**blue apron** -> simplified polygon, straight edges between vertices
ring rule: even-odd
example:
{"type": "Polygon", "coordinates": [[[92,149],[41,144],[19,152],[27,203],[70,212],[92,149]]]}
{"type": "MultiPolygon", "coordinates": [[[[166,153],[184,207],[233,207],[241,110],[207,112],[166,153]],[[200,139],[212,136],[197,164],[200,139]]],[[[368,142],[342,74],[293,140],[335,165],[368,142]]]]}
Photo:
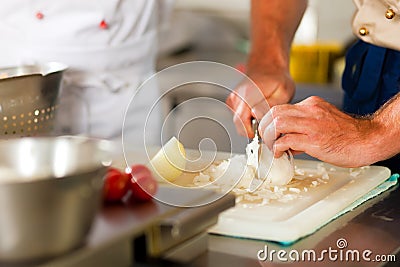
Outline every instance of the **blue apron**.
{"type": "MultiPolygon", "coordinates": [[[[348,113],[360,115],[364,115],[373,113],[378,109],[386,102],[400,91],[400,51],[385,48],[366,43],[360,40],[349,49],[346,56],[346,65],[342,79],[342,86],[345,92],[343,106],[343,110],[348,113]]],[[[377,165],[381,165],[389,167],[393,173],[400,173],[400,153],[398,155],[388,160],[376,163],[377,165]]]]}

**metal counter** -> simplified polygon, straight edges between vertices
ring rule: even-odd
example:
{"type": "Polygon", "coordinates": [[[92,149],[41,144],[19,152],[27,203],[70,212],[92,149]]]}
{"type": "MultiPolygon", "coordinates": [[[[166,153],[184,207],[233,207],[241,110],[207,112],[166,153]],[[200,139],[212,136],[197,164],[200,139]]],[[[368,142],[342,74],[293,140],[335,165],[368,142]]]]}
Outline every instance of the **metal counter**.
{"type": "MultiPolygon", "coordinates": [[[[399,262],[390,262],[386,264],[373,260],[375,255],[394,256],[398,259],[400,255],[400,194],[396,186],[327,224],[312,234],[289,246],[285,246],[271,242],[242,239],[206,234],[206,229],[216,222],[218,213],[234,205],[234,196],[230,194],[212,204],[198,208],[189,209],[172,207],[155,201],[138,205],[116,205],[106,206],[97,217],[87,242],[75,250],[59,257],[42,262],[18,265],[0,264],[0,266],[15,267],[25,266],[56,267],[83,266],[114,266],[118,267],[139,266],[190,266],[195,267],[212,266],[327,266],[400,266],[399,262]],[[369,249],[371,261],[367,262],[361,258],[359,261],[344,257],[333,260],[325,253],[321,258],[321,251],[331,249],[339,251],[339,241],[346,243],[342,251],[349,250],[363,252],[369,249]],[[288,263],[278,259],[277,255],[280,250],[285,251],[286,257],[295,250],[301,254],[305,251],[314,250],[316,254],[316,259],[288,263]],[[179,226],[180,237],[176,239],[174,233],[175,226],[179,226]],[[272,250],[276,251],[272,263],[269,257],[272,250]],[[258,260],[259,256],[266,260],[258,260]]],[[[171,188],[161,187],[158,194],[178,194],[171,188]]],[[[206,199],[210,191],[203,195],[206,199]]]]}
{"type": "Polygon", "coordinates": [[[6,263],[0,261],[0,267],[71,267],[80,266],[84,267],[131,266],[141,261],[147,261],[152,258],[168,258],[172,260],[190,260],[207,250],[207,238],[206,229],[216,223],[219,213],[235,205],[235,197],[231,194],[222,196],[210,190],[197,190],[189,195],[173,187],[160,186],[157,196],[162,198],[163,195],[173,196],[181,199],[189,204],[211,200],[215,200],[215,196],[221,196],[219,199],[207,205],[189,208],[180,208],[167,205],[154,200],[146,203],[124,203],[104,206],[97,216],[86,242],[74,250],[54,258],[40,260],[36,262],[6,263]]]}

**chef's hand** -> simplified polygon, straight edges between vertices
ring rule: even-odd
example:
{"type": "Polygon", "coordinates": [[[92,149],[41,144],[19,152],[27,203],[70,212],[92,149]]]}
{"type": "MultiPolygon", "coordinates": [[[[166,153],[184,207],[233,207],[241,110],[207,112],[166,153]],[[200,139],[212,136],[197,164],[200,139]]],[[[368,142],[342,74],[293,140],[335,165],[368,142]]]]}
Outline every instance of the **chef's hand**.
{"type": "Polygon", "coordinates": [[[379,146],[379,142],[384,134],[385,130],[382,124],[371,118],[354,118],[340,111],[335,106],[314,95],[295,105],[279,105],[272,108],[262,120],[259,127],[264,141],[272,140],[275,151],[275,156],[280,157],[286,151],[290,149],[295,152],[304,152],[323,161],[344,167],[356,167],[368,165],[378,161],[377,157],[379,146]]]}
{"type": "Polygon", "coordinates": [[[272,66],[271,69],[261,69],[256,72],[249,72],[248,76],[254,83],[248,80],[244,80],[228,97],[226,101],[227,105],[233,110],[234,114],[233,120],[237,130],[240,135],[247,136],[253,139],[254,135],[251,125],[251,118],[254,117],[260,121],[265,114],[269,111],[270,107],[280,104],[287,103],[292,99],[295,89],[295,83],[286,69],[276,69],[272,66]]]}
{"type": "Polygon", "coordinates": [[[247,66],[248,70],[247,74],[259,87],[260,91],[255,89],[251,84],[244,82],[228,97],[227,104],[234,110],[234,123],[239,133],[246,136],[253,137],[253,133],[251,127],[251,116],[255,117],[259,120],[269,109],[265,100],[267,100],[270,107],[279,104],[288,103],[294,95],[295,85],[289,74],[289,59],[291,44],[298,26],[308,5],[307,0],[270,0],[266,1],[258,0],[251,0],[251,7],[250,17],[251,25],[251,48],[248,55],[247,66]]]}

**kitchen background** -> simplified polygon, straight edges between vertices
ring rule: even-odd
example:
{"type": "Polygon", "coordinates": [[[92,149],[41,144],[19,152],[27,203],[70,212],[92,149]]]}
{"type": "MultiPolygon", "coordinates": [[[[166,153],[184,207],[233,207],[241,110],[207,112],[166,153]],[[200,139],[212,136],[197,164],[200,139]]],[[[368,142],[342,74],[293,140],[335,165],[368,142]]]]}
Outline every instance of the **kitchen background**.
{"type": "MultiPolygon", "coordinates": [[[[167,67],[180,63],[189,61],[204,60],[223,63],[241,70],[245,66],[249,44],[249,22],[250,0],[222,0],[218,1],[208,0],[176,0],[170,24],[162,30],[157,70],[161,70],[167,67]]],[[[351,18],[355,8],[352,1],[346,0],[336,0],[334,4],[331,0],[310,0],[308,8],[295,38],[291,54],[291,72],[295,79],[297,86],[296,94],[292,102],[297,102],[311,95],[318,95],[340,107],[342,100],[342,93],[340,85],[341,73],[344,66],[343,56],[347,48],[354,40],[351,30],[351,18]]],[[[194,84],[180,87],[163,100],[164,113],[169,115],[168,122],[165,126],[163,135],[167,137],[174,135],[178,136],[185,146],[191,148],[197,148],[202,138],[211,138],[218,146],[218,150],[231,151],[231,144],[235,144],[232,148],[233,152],[243,152],[248,140],[235,134],[228,134],[235,133],[231,111],[220,102],[204,101],[198,99],[189,105],[185,105],[185,101],[202,96],[213,98],[224,102],[229,92],[208,84],[194,84]],[[200,114],[204,116],[209,116],[220,122],[225,128],[212,121],[205,119],[198,119],[187,122],[200,114]]],[[[276,12],[285,12],[283,9],[276,12]]],[[[206,144],[201,144],[210,149],[206,144]]],[[[268,50],[264,55],[268,56],[268,50]]]]}

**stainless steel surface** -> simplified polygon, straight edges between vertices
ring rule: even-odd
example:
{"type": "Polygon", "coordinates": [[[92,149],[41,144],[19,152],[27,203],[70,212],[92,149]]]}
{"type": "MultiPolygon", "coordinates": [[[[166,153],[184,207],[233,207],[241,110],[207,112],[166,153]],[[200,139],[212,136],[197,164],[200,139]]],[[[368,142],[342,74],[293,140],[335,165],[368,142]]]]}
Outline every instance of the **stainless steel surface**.
{"type": "MultiPolygon", "coordinates": [[[[150,252],[148,249],[153,235],[148,235],[164,219],[170,217],[178,218],[181,212],[186,211],[183,217],[187,217],[190,212],[197,214],[197,208],[187,208],[183,209],[167,205],[154,200],[149,202],[141,203],[114,205],[105,205],[97,215],[91,231],[85,243],[76,249],[54,258],[38,262],[31,262],[22,264],[2,264],[0,261],[0,267],[74,267],[78,266],[91,267],[126,266],[137,266],[138,262],[149,261],[150,252]]],[[[203,238],[199,239],[203,234],[198,234],[182,241],[177,245],[166,251],[162,252],[161,257],[167,257],[171,256],[175,259],[179,259],[184,260],[189,258],[193,259],[194,253],[199,254],[204,253],[206,249],[203,238]],[[191,253],[182,258],[182,253],[187,253],[189,249],[191,253]],[[192,245],[196,245],[195,249],[192,245]]],[[[220,195],[218,209],[222,208],[224,202],[227,207],[233,206],[231,195],[225,196],[220,195]]],[[[172,194],[177,198],[181,198],[179,194],[169,186],[165,186],[161,185],[158,192],[162,194],[172,194]]],[[[219,211],[213,211],[210,206],[209,211],[216,217],[219,211]]],[[[188,200],[188,204],[197,200],[197,196],[188,200]]],[[[189,229],[190,225],[182,225],[183,228],[189,229]]],[[[201,233],[206,233],[205,227],[201,233]]],[[[206,191],[204,195],[210,195],[206,191]]],[[[214,193],[214,198],[218,193],[214,193]]],[[[151,257],[151,262],[155,259],[151,257]]],[[[205,191],[200,188],[199,191],[205,191]]]]}
{"type": "MultiPolygon", "coordinates": [[[[154,226],[154,229],[151,233],[150,253],[154,256],[158,256],[168,250],[188,239],[204,231],[211,226],[217,223],[219,213],[235,205],[235,198],[234,194],[229,194],[215,201],[215,196],[214,194],[207,197],[209,204],[200,207],[184,208],[179,208],[179,213],[163,218],[159,223],[154,226]]],[[[179,196],[180,193],[182,197],[182,189],[176,190],[176,188],[170,188],[169,194],[179,196]]],[[[199,193],[203,192],[208,194],[206,190],[198,190],[199,193]]],[[[194,197],[195,193],[190,195],[194,197]]]]}
{"type": "Polygon", "coordinates": [[[88,233],[101,201],[103,178],[110,160],[111,145],[108,141],[79,137],[64,137],[32,137],[4,140],[0,141],[0,261],[23,261],[51,257],[75,248],[81,244],[88,233]]]}
{"type": "Polygon", "coordinates": [[[66,66],[60,63],[51,62],[40,65],[29,65],[0,69],[0,138],[6,138],[22,136],[26,136],[47,135],[52,132],[55,113],[57,107],[57,103],[60,93],[62,77],[66,66]]]}
{"type": "MultiPolygon", "coordinates": [[[[267,245],[270,249],[281,250],[279,249],[290,250],[295,249],[301,252],[308,249],[326,249],[331,246],[335,250],[338,237],[347,239],[349,249],[370,249],[375,254],[396,254],[399,261],[400,237],[400,195],[396,187],[366,202],[350,212],[332,221],[311,235],[290,246],[285,246],[272,242],[234,238],[214,235],[208,235],[208,250],[198,257],[183,266],[279,266],[287,265],[292,266],[383,266],[381,262],[344,262],[340,261],[332,262],[305,262],[289,263],[271,262],[267,261],[261,262],[257,260],[257,253],[267,245]]],[[[132,241],[164,218],[177,214],[179,209],[154,201],[137,205],[115,205],[104,207],[101,212],[97,215],[94,226],[84,246],[40,264],[21,265],[23,266],[63,267],[76,266],[182,266],[162,259],[143,262],[132,256],[138,248],[137,244],[133,247],[132,241]]],[[[163,186],[160,190],[167,194],[174,194],[163,186]]],[[[167,259],[170,252],[176,251],[175,247],[163,254],[167,259]]],[[[399,266],[397,261],[387,266],[399,266]]],[[[10,267],[10,265],[0,263],[0,266],[10,267]]],[[[192,257],[192,252],[188,252],[188,257],[192,257]]],[[[143,158],[139,153],[137,159],[143,158]]],[[[178,252],[181,246],[176,246],[178,252]]],[[[179,244],[184,246],[186,242],[179,244]]]]}
{"type": "Polygon", "coordinates": [[[183,264],[188,264],[195,259],[207,251],[208,243],[208,236],[207,232],[203,232],[199,234],[180,244],[163,255],[163,259],[173,262],[177,262],[183,264]]]}

